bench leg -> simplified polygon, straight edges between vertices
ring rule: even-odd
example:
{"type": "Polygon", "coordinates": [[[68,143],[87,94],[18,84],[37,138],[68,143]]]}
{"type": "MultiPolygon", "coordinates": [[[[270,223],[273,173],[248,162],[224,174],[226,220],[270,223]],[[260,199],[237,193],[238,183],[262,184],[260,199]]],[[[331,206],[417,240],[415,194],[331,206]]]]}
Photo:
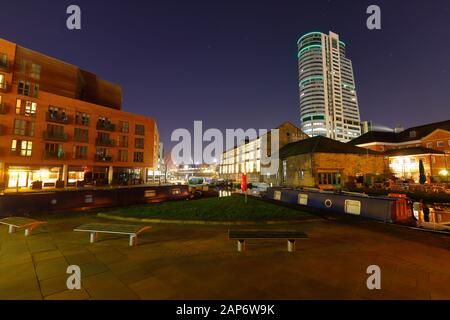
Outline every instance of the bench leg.
{"type": "Polygon", "coordinates": [[[136,246],[137,244],[137,236],[135,235],[130,235],[129,244],[129,246],[136,246]]]}
{"type": "Polygon", "coordinates": [[[287,248],[288,252],[295,252],[296,248],[295,244],[295,240],[287,240],[287,248]]]}
{"type": "Polygon", "coordinates": [[[245,249],[246,245],[245,247],[245,240],[238,240],[237,243],[237,248],[238,252],[242,252],[245,251],[246,247],[245,249]]]}
{"type": "Polygon", "coordinates": [[[16,228],[14,226],[10,225],[8,227],[8,233],[10,234],[14,233],[16,228]]]}
{"type": "Polygon", "coordinates": [[[95,241],[96,241],[98,237],[98,233],[94,232],[91,232],[90,235],[90,243],[95,243],[95,241]]]}

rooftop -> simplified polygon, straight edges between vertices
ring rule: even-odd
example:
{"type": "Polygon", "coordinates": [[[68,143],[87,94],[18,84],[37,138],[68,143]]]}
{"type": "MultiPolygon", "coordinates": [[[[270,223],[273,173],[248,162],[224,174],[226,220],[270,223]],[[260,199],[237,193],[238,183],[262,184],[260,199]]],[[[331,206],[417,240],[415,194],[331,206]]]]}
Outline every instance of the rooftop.
{"type": "Polygon", "coordinates": [[[393,149],[385,151],[384,154],[388,156],[405,156],[409,155],[430,154],[445,154],[444,152],[427,148],[423,147],[411,147],[409,148],[393,149]]]}
{"type": "Polygon", "coordinates": [[[380,153],[367,149],[358,147],[345,143],[340,142],[332,139],[321,136],[318,136],[288,144],[280,149],[280,158],[284,158],[296,155],[312,153],[332,153],[355,154],[365,154],[380,155],[380,153]]]}
{"type": "Polygon", "coordinates": [[[375,142],[383,142],[396,143],[419,140],[433,132],[438,129],[450,131],[450,120],[445,120],[447,121],[443,121],[415,127],[409,128],[399,133],[391,132],[371,131],[356,138],[348,142],[349,144],[354,145],[358,145],[375,142]]]}

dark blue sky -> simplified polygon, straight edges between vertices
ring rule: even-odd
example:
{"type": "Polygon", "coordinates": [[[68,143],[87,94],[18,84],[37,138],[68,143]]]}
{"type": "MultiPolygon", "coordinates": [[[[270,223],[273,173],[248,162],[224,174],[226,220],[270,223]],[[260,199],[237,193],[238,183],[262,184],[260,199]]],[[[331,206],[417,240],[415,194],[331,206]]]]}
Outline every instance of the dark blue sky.
{"type": "Polygon", "coordinates": [[[3,1],[0,13],[0,37],[71,63],[98,74],[103,78],[123,85],[123,110],[156,117],[163,141],[167,143],[174,128],[192,128],[194,120],[203,120],[206,128],[271,128],[287,120],[299,124],[298,79],[296,42],[299,36],[310,31],[336,32],[347,45],[347,55],[353,62],[362,120],[370,120],[392,126],[399,124],[409,126],[450,119],[450,0],[418,1],[371,1],[357,0],[273,1],[251,0],[167,1],[39,0],[3,1]],[[82,31],[70,31],[65,28],[66,8],[70,4],[78,4],[82,10],[82,31]],[[378,4],[382,11],[382,31],[371,31],[366,28],[366,7],[371,4],[378,4]]]}

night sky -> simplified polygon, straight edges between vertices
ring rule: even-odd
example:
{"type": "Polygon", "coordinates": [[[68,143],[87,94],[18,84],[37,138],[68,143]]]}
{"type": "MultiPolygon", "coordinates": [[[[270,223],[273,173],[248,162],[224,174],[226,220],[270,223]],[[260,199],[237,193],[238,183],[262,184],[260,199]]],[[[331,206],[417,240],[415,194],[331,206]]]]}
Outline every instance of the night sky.
{"type": "Polygon", "coordinates": [[[272,1],[252,0],[166,1],[33,0],[9,1],[3,0],[0,13],[0,37],[76,65],[95,73],[104,79],[123,85],[123,110],[156,117],[163,142],[169,143],[172,130],[179,128],[192,128],[194,120],[203,120],[205,128],[272,128],[287,120],[299,125],[298,71],[296,42],[300,35],[311,31],[336,32],[347,45],[347,55],[353,64],[362,120],[369,120],[390,126],[401,124],[405,127],[450,119],[450,0],[416,1],[355,1],[348,0],[334,1],[272,1]],[[82,31],[69,31],[66,27],[66,7],[71,4],[78,4],[82,10],[82,31]],[[371,4],[380,5],[382,13],[382,29],[373,31],[366,29],[366,8],[371,4]]]}

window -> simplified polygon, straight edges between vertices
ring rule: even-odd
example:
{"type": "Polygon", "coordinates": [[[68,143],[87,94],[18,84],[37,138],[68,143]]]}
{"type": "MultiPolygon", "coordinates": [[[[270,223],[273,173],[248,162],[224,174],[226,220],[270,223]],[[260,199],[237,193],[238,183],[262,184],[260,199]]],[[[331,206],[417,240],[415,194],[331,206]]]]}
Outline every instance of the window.
{"type": "Polygon", "coordinates": [[[433,142],[428,142],[426,145],[426,147],[431,149],[432,147],[433,149],[433,142]]]}
{"type": "Polygon", "coordinates": [[[138,135],[144,135],[145,133],[145,129],[144,125],[136,124],[135,127],[135,134],[138,135]]]}
{"type": "Polygon", "coordinates": [[[119,137],[119,147],[122,147],[127,148],[128,146],[128,136],[122,136],[124,135],[120,136],[119,137]]]}
{"type": "Polygon", "coordinates": [[[80,125],[89,126],[90,122],[90,115],[86,113],[78,112],[76,112],[75,120],[76,124],[80,125]]]}
{"type": "Polygon", "coordinates": [[[142,152],[134,152],[133,161],[136,162],[144,162],[144,153],[142,152]]]}
{"type": "Polygon", "coordinates": [[[4,88],[4,89],[6,88],[6,84],[4,75],[2,74],[0,74],[0,88],[4,88]]]}
{"type": "Polygon", "coordinates": [[[304,180],[305,173],[304,170],[300,170],[299,173],[299,180],[304,180]]]}
{"type": "Polygon", "coordinates": [[[129,123],[124,121],[119,121],[119,131],[123,133],[128,133],[129,131],[129,123]]]}
{"type": "Polygon", "coordinates": [[[360,215],[361,213],[361,203],[360,201],[352,200],[345,200],[345,213],[356,215],[360,215]]]}
{"type": "Polygon", "coordinates": [[[127,162],[128,160],[128,155],[127,150],[119,150],[118,153],[118,161],[121,162],[127,162]]]}
{"type": "Polygon", "coordinates": [[[438,147],[444,147],[445,146],[444,141],[438,141],[437,144],[438,147]]]}
{"type": "Polygon", "coordinates": [[[24,81],[20,80],[18,86],[18,94],[28,96],[30,95],[30,83],[28,81],[24,81]]]}
{"type": "Polygon", "coordinates": [[[318,176],[319,184],[322,185],[340,185],[341,183],[341,174],[339,173],[329,172],[331,173],[319,173],[318,176]]]}
{"type": "Polygon", "coordinates": [[[8,66],[8,59],[6,54],[2,53],[0,55],[0,66],[5,67],[7,68],[8,66]]]}
{"type": "Polygon", "coordinates": [[[306,194],[298,194],[298,204],[303,205],[307,205],[308,201],[308,195],[306,194]]]}
{"type": "Polygon", "coordinates": [[[20,73],[25,74],[26,72],[28,61],[24,59],[23,58],[20,62],[19,71],[20,73]]]}
{"type": "Polygon", "coordinates": [[[30,77],[36,80],[39,80],[40,78],[41,70],[41,66],[33,63],[31,64],[30,77]]]}
{"type": "Polygon", "coordinates": [[[286,179],[287,175],[287,162],[285,159],[282,163],[283,169],[283,182],[286,179]]]}
{"type": "Polygon", "coordinates": [[[38,98],[39,92],[39,84],[34,84],[33,97],[34,98],[38,98]]]}
{"type": "Polygon", "coordinates": [[[89,138],[88,139],[88,135],[89,131],[87,129],[75,128],[74,129],[74,139],[79,142],[83,142],[87,143],[89,138]]]}
{"type": "Polygon", "coordinates": [[[11,152],[21,156],[31,157],[32,153],[32,148],[33,142],[31,141],[17,140],[13,139],[11,145],[11,152]]]}
{"type": "Polygon", "coordinates": [[[33,122],[20,119],[15,119],[14,124],[14,135],[30,136],[34,136],[35,130],[35,123],[33,122]]]}
{"type": "Polygon", "coordinates": [[[25,115],[28,116],[35,116],[37,107],[37,103],[29,101],[26,101],[25,108],[25,115]]]}
{"type": "Polygon", "coordinates": [[[135,148],[140,149],[144,149],[144,139],[142,138],[135,138],[135,148]]]}
{"type": "Polygon", "coordinates": [[[274,200],[276,200],[280,201],[281,199],[281,191],[274,191],[274,200]]]}
{"type": "Polygon", "coordinates": [[[35,117],[36,115],[37,107],[37,103],[29,101],[24,101],[20,99],[17,99],[16,104],[16,114],[19,115],[23,115],[31,117],[35,117]]]}

